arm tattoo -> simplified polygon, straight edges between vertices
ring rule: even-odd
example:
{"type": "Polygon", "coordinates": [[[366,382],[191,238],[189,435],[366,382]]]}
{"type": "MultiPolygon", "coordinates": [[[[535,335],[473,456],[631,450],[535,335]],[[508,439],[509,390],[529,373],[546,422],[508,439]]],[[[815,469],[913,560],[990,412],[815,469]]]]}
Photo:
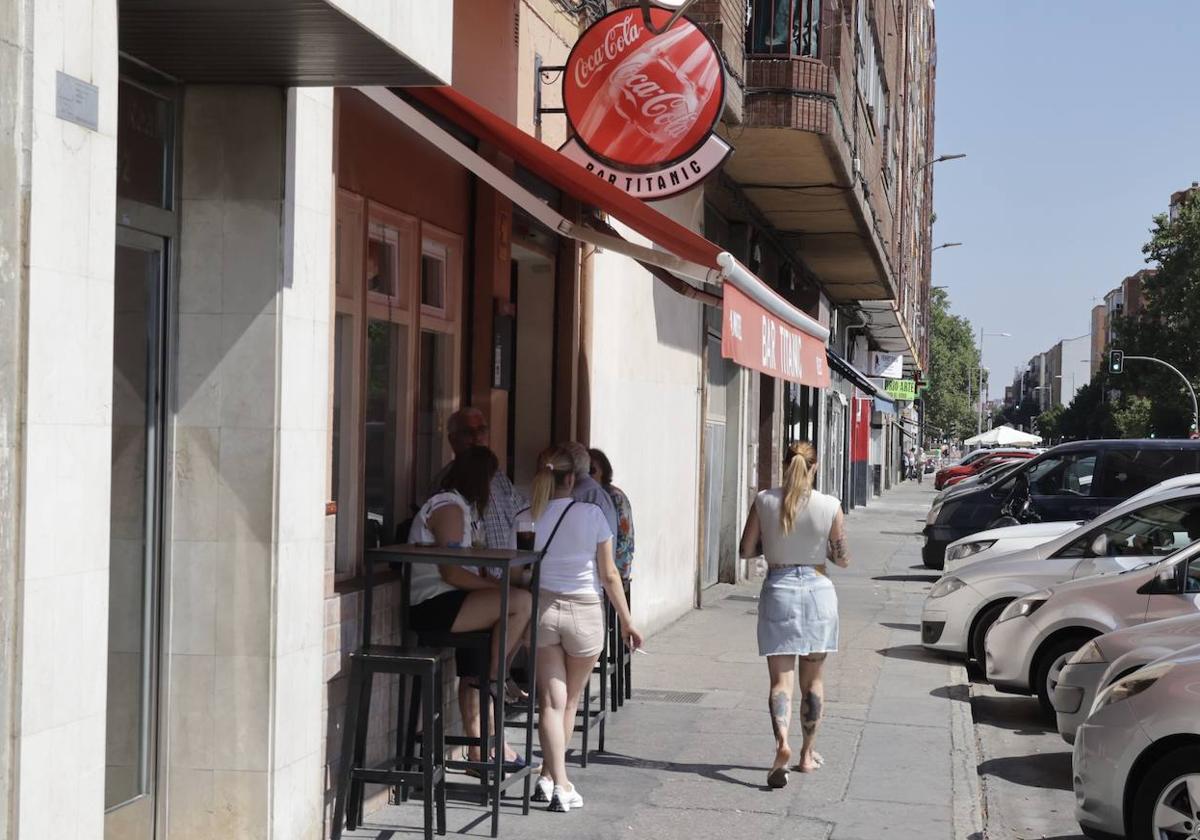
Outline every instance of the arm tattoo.
{"type": "Polygon", "coordinates": [[[849,564],[849,555],[847,541],[843,535],[830,540],[828,556],[831,561],[837,565],[844,567],[849,564]]]}
{"type": "Polygon", "coordinates": [[[791,697],[787,692],[779,691],[770,694],[769,705],[773,733],[778,738],[785,734],[790,723],[792,708],[791,697]]]}
{"type": "Polygon", "coordinates": [[[823,699],[821,695],[810,692],[803,697],[801,704],[801,722],[804,733],[811,735],[815,731],[823,713],[823,699]]]}

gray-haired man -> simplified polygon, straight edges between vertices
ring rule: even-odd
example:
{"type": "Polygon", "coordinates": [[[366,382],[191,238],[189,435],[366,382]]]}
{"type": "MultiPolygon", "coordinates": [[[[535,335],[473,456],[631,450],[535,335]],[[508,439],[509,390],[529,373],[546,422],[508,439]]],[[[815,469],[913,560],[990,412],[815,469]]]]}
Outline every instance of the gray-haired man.
{"type": "MultiPolygon", "coordinates": [[[[487,547],[495,549],[516,549],[515,519],[518,512],[529,505],[516,491],[507,475],[501,470],[497,470],[491,481],[489,502],[482,516],[487,547]]],[[[450,415],[447,424],[447,439],[456,456],[472,446],[490,447],[489,429],[486,418],[478,408],[465,407],[450,415]]],[[[435,487],[440,484],[448,466],[435,479],[435,487]]]]}
{"type": "Polygon", "coordinates": [[[591,456],[588,449],[580,443],[571,441],[562,445],[571,455],[575,471],[575,483],[572,496],[575,500],[594,504],[600,508],[615,538],[619,531],[619,519],[611,498],[601,484],[591,477],[591,456]]]}

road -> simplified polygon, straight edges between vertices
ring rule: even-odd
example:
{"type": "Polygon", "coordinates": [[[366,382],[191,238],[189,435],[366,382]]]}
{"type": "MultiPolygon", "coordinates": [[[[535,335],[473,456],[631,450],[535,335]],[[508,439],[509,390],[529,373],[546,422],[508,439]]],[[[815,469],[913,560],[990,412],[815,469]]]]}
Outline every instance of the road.
{"type": "MultiPolygon", "coordinates": [[[[635,658],[635,698],[609,720],[606,753],[593,755],[588,768],[571,771],[587,805],[567,815],[547,813],[540,805],[526,818],[515,805],[505,808],[501,834],[536,840],[563,837],[684,839],[766,837],[830,840],[998,840],[1078,837],[1071,813],[1069,750],[1038,717],[1036,700],[995,696],[987,686],[972,681],[961,663],[928,654],[919,644],[919,614],[925,595],[937,576],[920,565],[920,526],[933,494],[932,486],[906,483],[849,516],[852,568],[831,570],[840,597],[841,647],[826,665],[826,715],[817,744],[827,763],[817,774],[793,773],[786,789],[770,791],[764,783],[773,748],[766,706],[767,672],[754,647],[758,581],[711,591],[705,605],[647,641],[648,655],[635,658]]],[[[421,820],[418,807],[383,808],[349,838],[406,837],[421,820]]],[[[477,804],[451,803],[449,833],[484,835],[488,826],[477,804]]],[[[794,725],[794,751],[799,745],[799,726],[794,725]]]]}

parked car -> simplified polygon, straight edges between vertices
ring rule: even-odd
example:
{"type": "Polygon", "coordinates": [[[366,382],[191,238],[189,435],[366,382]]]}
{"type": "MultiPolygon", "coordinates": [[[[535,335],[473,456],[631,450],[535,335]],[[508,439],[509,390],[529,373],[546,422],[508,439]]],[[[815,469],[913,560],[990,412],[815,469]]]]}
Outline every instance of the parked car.
{"type": "Polygon", "coordinates": [[[1063,666],[1078,650],[1095,637],[1122,628],[1164,618],[1193,614],[1200,608],[1200,544],[1195,544],[1157,562],[1146,564],[1120,574],[1102,575],[1067,582],[1023,597],[1007,605],[985,637],[985,665],[987,678],[998,690],[1020,694],[1035,694],[1048,714],[1054,713],[1051,701],[1063,666]]]}
{"type": "Polygon", "coordinates": [[[1031,450],[1021,451],[997,451],[980,458],[969,464],[956,466],[943,470],[942,488],[953,486],[957,483],[995,465],[1006,461],[1025,460],[1035,457],[1039,453],[1031,450]]]}
{"type": "Polygon", "coordinates": [[[929,592],[923,606],[921,628],[924,647],[984,661],[984,641],[990,628],[1012,601],[1062,582],[1097,574],[1132,569],[1169,555],[1200,535],[1200,523],[1187,517],[1200,518],[1200,485],[1173,488],[1124,503],[1087,523],[1038,545],[986,561],[974,561],[942,577],[929,592]]]}
{"type": "Polygon", "coordinates": [[[954,573],[967,564],[1008,555],[1029,548],[1036,547],[1080,527],[1083,522],[1044,522],[985,530],[949,544],[946,551],[945,570],[947,574],[954,573]]]}
{"type": "Polygon", "coordinates": [[[1200,717],[1197,713],[1197,688],[1200,684],[1200,646],[1194,646],[1155,662],[1113,683],[1100,694],[1089,718],[1078,730],[1073,755],[1073,774],[1077,819],[1085,834],[1095,837],[1125,837],[1129,840],[1159,840],[1197,837],[1197,816],[1200,812],[1200,717]]]}
{"type": "Polygon", "coordinates": [[[1200,613],[1133,626],[1097,637],[1083,646],[1068,660],[1061,673],[1052,700],[1056,714],[1058,731],[1067,743],[1074,743],[1076,731],[1089,715],[1097,695],[1107,686],[1154,661],[1200,643],[1200,613]]]}
{"type": "MultiPolygon", "coordinates": [[[[1043,544],[1084,524],[1080,522],[1040,522],[985,530],[952,543],[947,547],[945,568],[948,573],[956,570],[966,563],[990,559],[1043,544]]],[[[1200,473],[1190,473],[1165,480],[1132,497],[1109,511],[1128,510],[1141,504],[1144,500],[1174,489],[1200,486],[1200,473]]]]}
{"type": "Polygon", "coordinates": [[[1011,448],[997,449],[979,449],[969,453],[957,462],[943,466],[935,473],[935,489],[942,489],[947,479],[956,475],[968,474],[971,467],[986,459],[994,459],[996,455],[1007,454],[1021,454],[1029,451],[1011,448]]]}
{"type": "Polygon", "coordinates": [[[947,544],[988,528],[1034,521],[1084,521],[1166,478],[1200,471],[1200,440],[1174,440],[1170,439],[1082,441],[1062,444],[1018,466],[1012,473],[988,487],[979,487],[935,501],[927,520],[922,558],[927,568],[942,569],[947,544]]]}
{"type": "Polygon", "coordinates": [[[962,489],[981,484],[990,484],[1002,477],[1025,459],[1014,459],[1012,460],[1002,460],[987,467],[978,472],[964,477],[956,478],[948,482],[942,493],[948,492],[951,488],[962,489]]]}

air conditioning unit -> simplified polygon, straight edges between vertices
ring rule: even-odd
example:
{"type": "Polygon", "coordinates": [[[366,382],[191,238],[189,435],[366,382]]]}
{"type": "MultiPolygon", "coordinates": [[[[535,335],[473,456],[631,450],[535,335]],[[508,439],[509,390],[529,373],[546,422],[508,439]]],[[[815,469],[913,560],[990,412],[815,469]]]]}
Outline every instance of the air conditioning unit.
{"type": "Polygon", "coordinates": [[[852,159],[852,176],[856,178],[860,177],[862,173],[862,162],[860,158],[856,157],[852,159]]]}

